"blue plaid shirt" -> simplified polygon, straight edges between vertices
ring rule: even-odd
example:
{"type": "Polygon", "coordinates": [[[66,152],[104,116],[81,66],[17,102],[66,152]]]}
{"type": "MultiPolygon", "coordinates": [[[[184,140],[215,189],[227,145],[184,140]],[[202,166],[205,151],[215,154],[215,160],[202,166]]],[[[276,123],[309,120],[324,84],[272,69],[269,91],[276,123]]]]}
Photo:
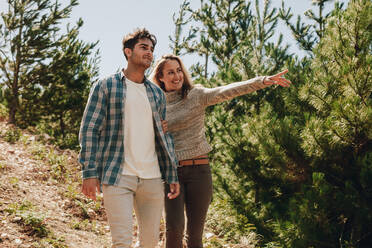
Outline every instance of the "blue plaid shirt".
{"type": "MultiPolygon", "coordinates": [[[[126,93],[126,88],[125,77],[123,73],[119,72],[105,79],[96,82],[91,89],[90,93],[81,124],[79,138],[81,149],[78,159],[82,166],[82,170],[83,178],[98,178],[102,184],[117,185],[122,175],[124,160],[124,109],[126,93]]],[[[153,114],[155,137],[155,147],[158,158],[162,179],[168,183],[174,183],[178,182],[177,171],[177,162],[175,154],[173,140],[169,132],[164,133],[162,129],[161,120],[165,120],[166,110],[166,100],[163,91],[157,86],[149,81],[145,78],[144,83],[153,114]]]]}

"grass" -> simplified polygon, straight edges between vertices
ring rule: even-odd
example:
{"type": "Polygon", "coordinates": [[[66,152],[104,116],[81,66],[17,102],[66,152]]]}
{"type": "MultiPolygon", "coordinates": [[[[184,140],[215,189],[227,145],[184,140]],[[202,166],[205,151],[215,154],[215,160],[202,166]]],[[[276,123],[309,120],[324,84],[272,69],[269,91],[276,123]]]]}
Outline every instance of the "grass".
{"type": "Polygon", "coordinates": [[[50,169],[49,171],[51,180],[55,180],[55,183],[67,185],[59,190],[59,194],[64,198],[69,200],[67,206],[64,207],[71,212],[73,216],[78,217],[80,220],[73,224],[74,229],[80,229],[97,233],[102,233],[102,231],[98,230],[94,221],[94,218],[103,214],[102,200],[100,196],[97,197],[97,201],[91,201],[82,196],[80,192],[80,184],[78,184],[80,172],[78,166],[72,167],[68,163],[68,158],[52,147],[47,147],[38,142],[33,142],[31,147],[33,156],[35,159],[44,161],[48,164],[50,169]]]}
{"type": "MultiPolygon", "coordinates": [[[[5,120],[8,116],[8,109],[3,105],[5,104],[0,103],[0,119],[5,120]]],[[[0,92],[0,96],[2,95],[0,92]]],[[[0,98],[1,100],[1,96],[0,98]]]]}
{"type": "MultiPolygon", "coordinates": [[[[76,221],[81,227],[94,216],[102,213],[102,202],[99,197],[97,202],[96,202],[85,199],[80,193],[78,179],[79,181],[79,170],[78,166],[74,169],[69,162],[66,156],[52,146],[44,144],[36,140],[31,141],[25,136],[23,136],[20,130],[16,128],[8,128],[3,136],[6,141],[13,144],[19,142],[28,147],[31,152],[32,159],[43,161],[48,167],[48,180],[58,184],[62,183],[66,186],[59,189],[60,195],[64,198],[68,198],[75,212],[73,215],[83,220],[76,221]]],[[[46,237],[47,235],[46,227],[43,225],[44,217],[25,208],[25,203],[18,204],[17,203],[8,205],[7,212],[10,213],[15,214],[20,223],[31,228],[40,237],[46,237]]],[[[14,188],[18,187],[19,177],[8,177],[8,183],[14,188]]],[[[89,230],[88,226],[92,229],[93,232],[98,232],[94,221],[88,225],[85,224],[84,230],[89,230]]],[[[0,170],[6,169],[7,165],[0,160],[0,170]]]]}
{"type": "Polygon", "coordinates": [[[15,143],[21,138],[22,134],[21,130],[19,128],[15,127],[11,127],[5,132],[4,136],[4,140],[8,142],[9,143],[13,144],[15,143]]]}
{"type": "Polygon", "coordinates": [[[231,209],[226,209],[227,203],[215,196],[209,210],[207,218],[206,225],[208,231],[214,234],[210,239],[204,239],[205,247],[210,248],[226,247],[226,243],[235,244],[230,247],[238,248],[242,247],[249,248],[257,247],[262,239],[255,233],[256,229],[254,225],[248,223],[242,228],[237,222],[231,209]]]}
{"type": "Polygon", "coordinates": [[[35,236],[41,238],[49,236],[50,231],[45,223],[45,216],[39,212],[38,212],[36,208],[31,202],[26,200],[20,203],[17,202],[9,204],[8,206],[4,211],[14,216],[13,220],[21,226],[22,226],[25,232],[30,236],[35,236]]]}
{"type": "Polygon", "coordinates": [[[32,245],[33,248],[51,248],[49,247],[58,248],[68,248],[68,247],[65,243],[65,237],[57,237],[54,235],[49,235],[49,236],[37,241],[38,242],[34,242],[32,245]]]}
{"type": "Polygon", "coordinates": [[[31,143],[30,146],[31,153],[34,159],[39,160],[44,160],[46,157],[48,153],[48,148],[47,150],[46,146],[45,146],[38,142],[35,141],[31,143]]]}
{"type": "Polygon", "coordinates": [[[95,247],[107,246],[110,242],[101,199],[96,202],[86,199],[80,192],[81,175],[76,152],[69,150],[63,150],[40,139],[29,130],[22,130],[0,121],[0,146],[4,149],[0,153],[0,170],[2,174],[0,184],[0,213],[3,221],[0,225],[1,232],[5,237],[0,239],[0,246],[13,247],[16,238],[22,241],[22,245],[29,247],[42,248],[52,247],[61,248],[73,247],[82,240],[89,241],[95,247]],[[73,234],[70,239],[62,236],[73,234]],[[44,185],[48,193],[42,193],[44,185]],[[26,197],[33,202],[25,201],[26,197]],[[53,200],[45,197],[52,196],[53,200]],[[74,223],[72,228],[69,223],[74,223]],[[54,194],[49,190],[53,190],[54,194]]]}
{"type": "Polygon", "coordinates": [[[0,172],[8,169],[9,167],[7,164],[1,161],[0,162],[0,172]]]}
{"type": "Polygon", "coordinates": [[[13,188],[18,189],[19,187],[18,182],[19,184],[19,178],[17,177],[10,177],[9,179],[8,177],[8,182],[13,188]]]}
{"type": "MultiPolygon", "coordinates": [[[[7,137],[7,142],[14,142],[25,147],[33,160],[42,161],[36,165],[35,170],[46,179],[42,181],[49,185],[58,185],[57,191],[63,200],[63,211],[71,222],[68,228],[89,232],[100,235],[105,235],[107,232],[100,220],[104,219],[104,213],[102,204],[102,200],[99,196],[96,202],[86,199],[80,192],[80,168],[76,161],[75,155],[69,154],[69,151],[63,151],[49,144],[45,144],[31,135],[19,133],[16,129],[11,129],[7,126],[7,130],[0,130],[2,138],[7,137]]],[[[250,232],[240,233],[237,230],[237,225],[223,202],[218,202],[216,197],[210,208],[205,231],[214,234],[204,239],[204,247],[208,248],[231,247],[237,248],[244,247],[256,247],[252,244],[259,243],[259,237],[254,235],[254,226],[247,225],[246,230],[252,229],[250,232]]],[[[41,248],[48,247],[64,248],[67,247],[66,242],[64,237],[57,237],[53,232],[52,225],[48,226],[48,219],[37,206],[30,202],[25,201],[13,203],[0,203],[1,209],[9,214],[22,229],[26,233],[35,238],[35,242],[31,247],[41,248]]],[[[20,181],[20,177],[11,176],[2,182],[15,191],[21,186],[20,181]]],[[[6,172],[7,164],[4,159],[0,158],[0,169],[6,172]]]]}

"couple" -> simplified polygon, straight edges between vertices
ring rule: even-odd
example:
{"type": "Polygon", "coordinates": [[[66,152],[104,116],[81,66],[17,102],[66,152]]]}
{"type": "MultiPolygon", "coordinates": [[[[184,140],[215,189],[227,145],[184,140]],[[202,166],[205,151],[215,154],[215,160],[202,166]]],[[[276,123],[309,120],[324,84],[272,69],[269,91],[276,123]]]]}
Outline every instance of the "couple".
{"type": "Polygon", "coordinates": [[[82,165],[83,182],[82,187],[83,194],[94,200],[102,184],[103,196],[112,238],[113,247],[130,247],[132,242],[132,212],[134,208],[139,228],[139,247],[155,248],[159,239],[159,228],[163,208],[165,204],[166,234],[166,248],[181,248],[185,225],[184,210],[187,218],[187,244],[189,248],[202,247],[202,236],[206,215],[212,196],[212,182],[208,156],[211,149],[204,134],[204,119],[206,107],[276,84],[287,87],[291,82],[281,77],[286,71],[273,76],[259,77],[246,81],[210,89],[192,84],[191,78],[179,57],[172,55],[163,56],[157,63],[150,77],[151,82],[144,76],[145,70],[149,68],[153,59],[153,53],[157,39],[145,29],[139,29],[123,38],[123,52],[128,63],[125,69],[105,79],[96,82],[92,87],[82,120],[79,138],[81,147],[79,161],[82,165]]]}

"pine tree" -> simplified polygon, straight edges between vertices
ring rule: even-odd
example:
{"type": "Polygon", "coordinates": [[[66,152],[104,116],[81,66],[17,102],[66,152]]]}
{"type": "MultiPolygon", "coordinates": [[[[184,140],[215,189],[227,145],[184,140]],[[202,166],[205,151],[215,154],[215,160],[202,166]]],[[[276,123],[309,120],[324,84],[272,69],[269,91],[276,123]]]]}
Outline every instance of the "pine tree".
{"type": "Polygon", "coordinates": [[[290,72],[287,76],[294,84],[290,89],[263,90],[208,109],[209,114],[206,122],[207,134],[214,149],[211,156],[216,196],[236,212],[237,227],[241,233],[248,232],[253,224],[259,234],[263,236],[263,245],[289,247],[371,247],[371,196],[372,181],[371,128],[371,76],[370,72],[371,58],[371,2],[367,0],[352,0],[346,12],[338,2],[332,11],[324,15],[324,4],[330,0],[313,1],[319,10],[317,15],[310,11],[306,12],[306,16],[313,20],[314,24],[304,25],[299,17],[296,27],[290,23],[291,13],[283,5],[280,14],[290,27],[301,48],[311,55],[302,59],[288,54],[286,47],[282,47],[282,36],[275,45],[271,40],[277,21],[276,9],[270,9],[270,1],[265,1],[262,12],[257,0],[254,13],[249,4],[237,1],[201,1],[202,7],[194,12],[194,20],[198,23],[200,34],[196,49],[200,54],[211,58],[220,71],[207,79],[200,69],[196,82],[212,87],[260,75],[272,74],[286,66],[290,72]]]}
{"type": "Polygon", "coordinates": [[[92,54],[98,42],[92,43],[86,43],[78,39],[79,31],[84,22],[80,19],[75,27],[67,29],[67,33],[62,36],[59,46],[55,48],[55,51],[48,68],[48,73],[40,80],[40,84],[43,88],[40,98],[40,109],[43,120],[48,127],[45,131],[57,139],[60,147],[76,148],[78,145],[78,133],[81,119],[91,84],[98,77],[98,69],[97,64],[99,59],[98,52],[92,54]]]}
{"type": "Polygon", "coordinates": [[[184,0],[184,2],[180,5],[180,9],[177,17],[176,13],[173,14],[173,21],[175,25],[174,37],[169,36],[170,43],[171,41],[170,47],[174,55],[178,55],[179,56],[189,52],[194,52],[194,49],[190,47],[189,41],[190,43],[196,36],[197,29],[190,27],[188,32],[187,36],[182,36],[183,28],[191,22],[192,18],[192,11],[190,7],[190,3],[188,0],[184,0]]]}
{"type": "MultiPolygon", "coordinates": [[[[263,163],[257,156],[261,146],[247,137],[245,129],[267,121],[259,116],[270,108],[276,110],[276,115],[285,116],[288,111],[283,101],[290,96],[283,93],[288,89],[266,89],[258,92],[237,98],[227,103],[215,106],[208,109],[209,114],[206,123],[208,136],[213,147],[212,158],[212,167],[215,178],[214,182],[216,196],[225,202],[229,202],[231,208],[236,212],[237,226],[241,233],[250,231],[253,223],[258,232],[269,241],[275,234],[265,221],[270,217],[267,207],[271,205],[271,197],[276,196],[277,185],[272,185],[273,181],[280,185],[287,184],[283,180],[285,172],[267,162],[263,163]]],[[[253,10],[250,3],[243,1],[224,1],[212,1],[202,5],[201,9],[194,11],[195,21],[199,23],[200,33],[206,35],[199,37],[197,51],[201,47],[209,52],[204,55],[209,55],[218,68],[218,72],[207,80],[201,73],[196,82],[211,87],[255,77],[259,75],[269,75],[279,71],[291,60],[286,48],[282,44],[282,35],[275,44],[272,39],[278,21],[277,10],[270,7],[271,2],[266,0],[262,7],[257,0],[253,10]]],[[[307,67],[307,63],[302,67],[300,62],[292,62],[291,67],[299,71],[307,67]]],[[[280,212],[277,206],[276,213],[280,216],[280,212]]]]}
{"type": "MultiPolygon", "coordinates": [[[[372,56],[372,2],[368,0],[352,0],[346,11],[338,10],[335,16],[329,20],[322,39],[314,51],[315,58],[312,64],[311,80],[301,88],[301,97],[315,108],[302,133],[303,142],[301,145],[310,161],[310,165],[312,172],[312,185],[305,192],[314,196],[309,201],[313,203],[305,210],[314,213],[313,226],[319,230],[313,235],[312,245],[320,241],[336,244],[332,247],[368,247],[372,245],[372,230],[370,224],[372,220],[372,100],[372,78],[371,74],[372,56]]],[[[306,221],[305,215],[302,221],[306,221]]]]}
{"type": "Polygon", "coordinates": [[[44,72],[49,60],[53,55],[54,49],[59,43],[59,24],[61,20],[68,18],[73,7],[77,5],[77,0],[72,0],[67,6],[62,8],[57,1],[53,3],[49,0],[8,0],[8,11],[2,14],[2,23],[0,23],[0,66],[3,76],[1,80],[0,85],[6,89],[7,104],[9,109],[9,122],[15,124],[16,122],[16,116],[20,106],[20,99],[25,96],[34,97],[41,91],[40,87],[32,80],[39,78],[38,70],[44,72]]]}
{"type": "MultiPolygon", "coordinates": [[[[247,145],[239,151],[242,161],[249,159],[237,175],[241,178],[247,178],[247,186],[258,184],[260,197],[255,206],[242,196],[240,201],[245,201],[248,219],[259,216],[267,233],[260,231],[266,241],[273,240],[286,247],[370,247],[372,241],[370,225],[371,221],[371,175],[372,171],[371,162],[371,130],[372,126],[371,109],[371,77],[370,73],[372,40],[371,30],[371,1],[352,1],[346,11],[336,8],[327,20],[323,35],[315,47],[313,61],[306,58],[300,63],[288,64],[299,68],[304,61],[304,70],[289,76],[296,85],[295,75],[299,75],[301,90],[297,92],[296,88],[291,88],[285,96],[284,107],[287,111],[283,113],[269,105],[265,105],[260,115],[251,117],[243,127],[242,134],[247,137],[247,145]],[[268,173],[258,173],[248,176],[243,171],[252,171],[255,167],[268,173]],[[267,185],[268,180],[271,175],[271,183],[267,185]],[[255,148],[250,150],[249,145],[255,148]]],[[[236,187],[233,192],[238,197],[249,191],[236,187]]]]}
{"type": "Polygon", "coordinates": [[[198,31],[200,36],[195,48],[199,55],[210,57],[212,61],[219,69],[223,68],[227,68],[233,64],[234,60],[234,55],[240,47],[241,42],[248,34],[248,26],[251,21],[250,4],[243,0],[213,0],[207,2],[201,1],[201,8],[193,12],[194,19],[198,24],[198,31]]]}
{"type": "MultiPolygon", "coordinates": [[[[248,7],[249,18],[244,18],[252,25],[245,39],[239,39],[239,48],[234,47],[234,41],[239,35],[225,31],[218,33],[225,23],[219,18],[218,10],[230,5],[231,1],[212,1],[196,11],[195,20],[201,22],[203,31],[212,46],[208,47],[209,55],[221,71],[207,80],[201,75],[196,81],[212,87],[262,74],[271,74],[284,67],[288,67],[290,71],[287,77],[295,84],[289,89],[271,89],[235,99],[231,102],[210,108],[207,123],[207,133],[213,147],[212,162],[216,195],[235,210],[238,226],[242,232],[249,229],[252,222],[258,233],[263,236],[263,245],[290,247],[371,247],[371,191],[372,185],[371,124],[371,76],[370,72],[371,58],[371,2],[367,0],[353,0],[345,12],[337,2],[332,11],[324,15],[324,1],[313,2],[319,7],[319,16],[309,11],[306,15],[313,19],[316,25],[304,26],[300,21],[292,28],[302,48],[308,51],[311,56],[300,59],[291,57],[279,41],[275,44],[270,42],[270,24],[275,23],[275,13],[271,18],[269,9],[260,12],[256,1],[256,14],[248,7]],[[231,35],[231,40],[221,34],[231,35]],[[272,20],[269,24],[261,20],[272,20]]],[[[224,13],[229,15],[225,8],[224,13]]]]}
{"type": "Polygon", "coordinates": [[[293,15],[291,12],[291,8],[286,9],[285,6],[284,1],[282,1],[282,6],[279,11],[281,19],[285,21],[286,25],[290,28],[295,39],[298,43],[301,49],[302,49],[309,53],[311,57],[313,50],[314,46],[318,43],[320,38],[322,38],[326,25],[327,18],[332,15],[334,11],[340,10],[344,5],[336,1],[334,10],[333,10],[328,13],[324,14],[325,4],[333,0],[313,0],[311,4],[318,8],[318,15],[316,15],[312,9],[308,10],[303,14],[314,23],[309,24],[305,24],[301,19],[300,15],[297,16],[296,26],[290,22],[293,15]]]}

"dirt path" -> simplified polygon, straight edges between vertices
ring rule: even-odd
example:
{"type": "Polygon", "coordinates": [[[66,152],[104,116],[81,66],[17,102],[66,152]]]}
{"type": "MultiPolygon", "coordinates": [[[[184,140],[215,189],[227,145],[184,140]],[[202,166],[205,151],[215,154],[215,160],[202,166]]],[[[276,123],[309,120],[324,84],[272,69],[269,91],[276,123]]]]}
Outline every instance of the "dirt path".
{"type": "MultiPolygon", "coordinates": [[[[80,167],[77,162],[77,153],[69,150],[60,150],[50,145],[45,145],[45,137],[32,135],[26,132],[18,132],[0,120],[0,248],[24,248],[28,247],[39,248],[107,248],[111,246],[111,238],[105,213],[100,200],[96,202],[87,200],[80,192],[80,167]]],[[[254,247],[243,245],[229,245],[219,237],[207,230],[204,234],[205,248],[226,247],[254,247]]],[[[164,247],[164,223],[162,221],[158,248],[164,247]]],[[[137,231],[136,224],[133,233],[133,248],[136,241],[137,231]]]]}
{"type": "MultiPolygon", "coordinates": [[[[78,173],[76,161],[76,153],[68,151],[60,152],[50,147],[44,147],[35,143],[35,137],[30,135],[22,135],[21,140],[13,144],[5,141],[3,136],[0,141],[0,247],[93,247],[110,247],[110,236],[103,209],[96,206],[92,203],[86,202],[78,192],[79,187],[78,183],[58,175],[62,168],[69,172],[64,175],[70,177],[74,173],[78,173]],[[61,163],[51,164],[52,159],[60,159],[61,157],[66,160],[61,163]]],[[[8,128],[5,124],[1,124],[2,135],[8,128]]]]}

